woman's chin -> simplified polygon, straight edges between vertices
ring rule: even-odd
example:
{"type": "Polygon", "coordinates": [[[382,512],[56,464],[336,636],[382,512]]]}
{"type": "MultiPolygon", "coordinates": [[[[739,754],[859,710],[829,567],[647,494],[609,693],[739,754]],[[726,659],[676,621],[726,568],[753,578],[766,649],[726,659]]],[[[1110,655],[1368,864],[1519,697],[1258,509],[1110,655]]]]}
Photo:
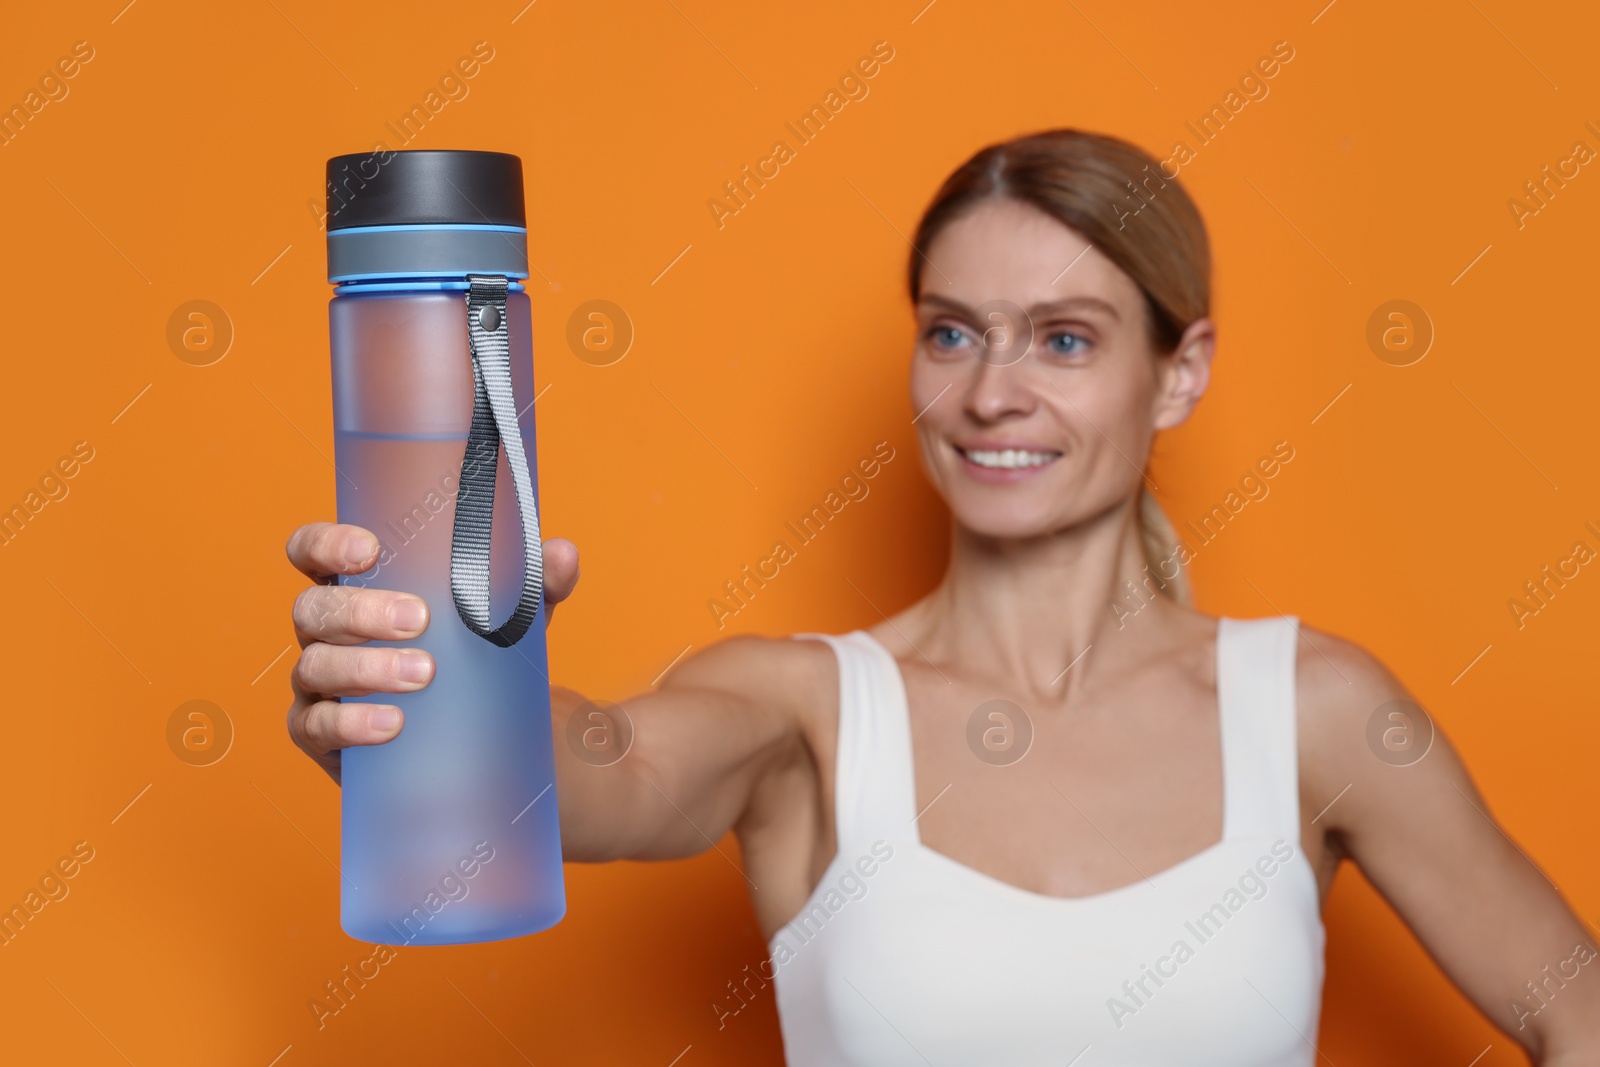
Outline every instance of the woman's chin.
{"type": "Polygon", "coordinates": [[[1040,513],[1029,510],[974,505],[969,507],[952,509],[956,522],[970,533],[989,539],[1024,541],[1045,536],[1055,531],[1060,525],[1040,513]]]}

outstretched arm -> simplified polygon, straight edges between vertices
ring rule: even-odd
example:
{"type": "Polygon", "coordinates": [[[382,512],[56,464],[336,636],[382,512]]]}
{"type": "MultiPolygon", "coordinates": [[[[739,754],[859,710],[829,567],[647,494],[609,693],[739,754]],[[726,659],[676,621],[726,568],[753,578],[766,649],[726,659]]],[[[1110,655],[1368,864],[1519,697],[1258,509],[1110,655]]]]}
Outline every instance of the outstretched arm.
{"type": "MultiPolygon", "coordinates": [[[[1332,847],[1351,857],[1411,929],[1445,973],[1493,1024],[1522,1045],[1540,1067],[1568,1067],[1600,1063],[1600,962],[1595,941],[1546,875],[1495,821],[1450,742],[1433,722],[1433,741],[1422,757],[1381,759],[1369,743],[1368,724],[1377,709],[1391,701],[1417,702],[1383,665],[1360,647],[1314,630],[1304,640],[1299,679],[1303,752],[1313,753],[1311,772],[1329,797],[1350,786],[1322,817],[1332,847]]],[[[1385,718],[1385,729],[1417,731],[1419,715],[1410,724],[1385,718]]]]}
{"type": "Polygon", "coordinates": [[[558,787],[564,857],[574,861],[671,859],[690,856],[708,849],[737,823],[761,778],[772,767],[791,758],[804,741],[791,696],[806,688],[790,641],[738,635],[702,649],[673,668],[657,689],[623,701],[617,709],[589,703],[579,694],[561,687],[552,692],[558,787]]]}

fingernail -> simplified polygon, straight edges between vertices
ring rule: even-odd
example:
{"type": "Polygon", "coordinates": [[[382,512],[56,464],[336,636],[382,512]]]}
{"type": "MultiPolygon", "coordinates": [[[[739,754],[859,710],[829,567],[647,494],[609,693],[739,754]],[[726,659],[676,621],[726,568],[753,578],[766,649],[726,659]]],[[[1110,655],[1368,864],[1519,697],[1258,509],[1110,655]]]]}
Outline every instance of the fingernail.
{"type": "Polygon", "coordinates": [[[392,706],[376,706],[369,713],[369,727],[377,733],[394,733],[400,726],[401,716],[399,709],[392,706]]]}
{"type": "Polygon", "coordinates": [[[404,631],[416,631],[421,629],[426,617],[425,605],[419,600],[413,599],[399,600],[391,605],[389,615],[392,626],[404,631]]]}
{"type": "Polygon", "coordinates": [[[401,680],[409,682],[423,682],[429,677],[430,667],[427,654],[420,651],[407,649],[401,651],[397,668],[397,674],[401,680]]]}
{"type": "Polygon", "coordinates": [[[353,564],[360,563],[372,556],[372,545],[370,539],[362,537],[353,537],[346,542],[345,554],[348,561],[353,564]]]}

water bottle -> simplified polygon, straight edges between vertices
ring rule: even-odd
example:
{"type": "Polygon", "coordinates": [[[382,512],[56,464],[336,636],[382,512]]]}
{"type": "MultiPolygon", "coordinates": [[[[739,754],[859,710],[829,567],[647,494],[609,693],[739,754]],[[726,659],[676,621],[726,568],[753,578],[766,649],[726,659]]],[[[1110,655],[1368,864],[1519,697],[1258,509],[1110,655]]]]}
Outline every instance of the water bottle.
{"type": "Polygon", "coordinates": [[[347,934],[366,942],[396,945],[460,944],[521,936],[553,926],[565,912],[551,729],[537,486],[531,328],[521,159],[498,152],[414,150],[336,156],[327,162],[328,279],[336,287],[329,306],[338,520],[373,530],[382,545],[374,567],[340,584],[411,592],[428,602],[431,623],[418,641],[371,643],[422,647],[436,660],[435,678],[421,691],[359,698],[398,705],[404,713],[403,731],[386,745],[347,748],[342,755],[341,925],[347,934]]]}

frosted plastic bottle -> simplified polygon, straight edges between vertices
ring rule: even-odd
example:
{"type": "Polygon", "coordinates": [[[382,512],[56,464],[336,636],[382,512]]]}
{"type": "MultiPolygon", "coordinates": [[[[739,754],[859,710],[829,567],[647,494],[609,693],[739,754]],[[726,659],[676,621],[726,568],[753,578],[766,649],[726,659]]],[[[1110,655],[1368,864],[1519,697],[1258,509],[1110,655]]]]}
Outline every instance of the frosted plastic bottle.
{"type": "Polygon", "coordinates": [[[437,663],[433,680],[419,692],[344,699],[398,704],[405,716],[403,731],[389,744],[345,749],[342,756],[341,926],[357,940],[392,945],[458,944],[522,936],[554,926],[565,911],[553,759],[538,512],[531,329],[521,159],[509,154],[468,151],[386,151],[333,157],[327,164],[329,281],[337,285],[329,306],[338,520],[371,529],[382,543],[375,567],[340,583],[416,593],[430,606],[429,629],[416,641],[371,643],[425,648],[437,663]]]}

